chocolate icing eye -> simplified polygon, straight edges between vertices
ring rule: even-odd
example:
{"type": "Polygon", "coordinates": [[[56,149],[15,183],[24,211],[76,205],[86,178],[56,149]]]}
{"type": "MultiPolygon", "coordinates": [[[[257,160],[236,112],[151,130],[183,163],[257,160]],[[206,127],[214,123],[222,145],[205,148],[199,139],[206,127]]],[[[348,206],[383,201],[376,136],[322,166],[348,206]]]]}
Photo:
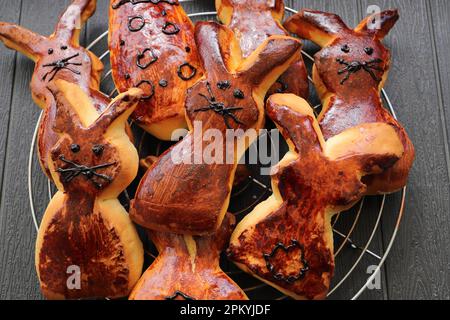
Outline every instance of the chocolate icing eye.
{"type": "Polygon", "coordinates": [[[80,150],[80,146],[77,144],[73,144],[70,146],[70,150],[74,153],[78,153],[80,150]]]}
{"type": "Polygon", "coordinates": [[[373,54],[374,50],[374,49],[370,47],[366,47],[364,50],[366,54],[371,55],[373,54]]]}
{"type": "Polygon", "coordinates": [[[180,31],[179,27],[175,24],[171,22],[166,22],[163,27],[162,30],[163,33],[168,35],[172,35],[176,34],[180,31]]]}
{"type": "Polygon", "coordinates": [[[49,55],[53,54],[54,51],[51,47],[49,50],[48,48],[48,53],[49,55]]]}
{"type": "Polygon", "coordinates": [[[343,51],[345,53],[349,53],[350,51],[350,47],[347,45],[345,45],[341,47],[341,51],[343,51]]]}
{"type": "Polygon", "coordinates": [[[62,51],[63,50],[67,50],[68,47],[64,45],[65,46],[61,46],[62,51]]]}
{"type": "Polygon", "coordinates": [[[233,93],[234,97],[238,99],[244,99],[245,97],[245,95],[243,91],[239,89],[235,89],[233,93]]]}
{"type": "Polygon", "coordinates": [[[104,150],[104,146],[102,145],[94,145],[92,148],[93,153],[98,156],[100,156],[103,152],[104,150]]]}
{"type": "Polygon", "coordinates": [[[187,81],[191,79],[196,75],[197,69],[193,66],[186,62],[179,66],[177,72],[179,77],[183,80],[187,81]],[[186,74],[186,72],[191,72],[188,74],[186,74]]]}

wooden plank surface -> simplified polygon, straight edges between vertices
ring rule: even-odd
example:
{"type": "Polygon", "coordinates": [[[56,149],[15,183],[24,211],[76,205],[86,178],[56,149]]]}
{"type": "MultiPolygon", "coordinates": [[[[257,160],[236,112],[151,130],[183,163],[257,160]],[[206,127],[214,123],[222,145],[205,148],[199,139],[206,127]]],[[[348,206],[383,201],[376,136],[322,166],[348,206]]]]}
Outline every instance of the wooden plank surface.
{"type": "MultiPolygon", "coordinates": [[[[28,202],[27,175],[28,152],[34,129],[40,110],[32,101],[29,86],[34,63],[25,57],[20,55],[17,61],[10,117],[10,126],[8,136],[2,195],[0,209],[0,244],[1,270],[0,274],[1,292],[0,299],[36,299],[41,297],[34,265],[34,249],[36,233],[32,221],[28,202]]],[[[59,15],[70,1],[38,0],[40,1],[24,1],[21,14],[20,24],[41,34],[47,35],[52,33],[59,15]]],[[[37,188],[42,191],[36,199],[37,210],[42,213],[48,200],[46,190],[46,179],[36,167],[34,181],[37,188]]],[[[14,1],[1,1],[10,5],[16,1],[14,1]]]]}
{"type": "MultiPolygon", "coordinates": [[[[450,266],[449,253],[450,244],[449,185],[448,164],[446,160],[447,143],[444,133],[446,129],[441,119],[442,102],[438,94],[440,85],[439,74],[448,74],[450,69],[437,70],[435,51],[429,13],[430,6],[438,6],[434,1],[404,0],[400,1],[377,1],[381,8],[394,7],[399,8],[402,18],[386,39],[386,44],[392,48],[393,66],[387,86],[387,89],[401,121],[407,129],[416,147],[417,157],[410,179],[405,214],[397,240],[387,262],[389,299],[430,298],[449,298],[449,270],[450,266]]],[[[390,235],[387,231],[396,223],[393,211],[384,222],[386,243],[390,235]]],[[[440,3],[439,11],[443,11],[449,5],[440,3]]],[[[373,4],[373,1],[364,1],[364,5],[373,4]]],[[[399,207],[394,203],[391,208],[399,207]]]]}
{"type": "MultiPolygon", "coordinates": [[[[402,18],[386,39],[386,43],[392,50],[394,59],[392,69],[386,89],[402,121],[410,134],[417,148],[417,160],[412,173],[406,203],[406,209],[399,233],[382,273],[382,290],[368,290],[362,295],[363,299],[405,299],[409,298],[450,299],[450,264],[449,255],[450,241],[449,156],[448,149],[450,90],[450,66],[448,50],[450,43],[448,24],[450,17],[450,3],[445,0],[388,0],[382,1],[348,0],[335,1],[325,0],[288,0],[285,4],[296,9],[304,7],[335,12],[341,15],[349,25],[353,26],[365,15],[367,6],[377,4],[382,8],[399,7],[402,18]]],[[[28,203],[27,176],[28,150],[39,110],[32,102],[28,86],[33,68],[32,62],[0,46],[0,71],[4,75],[0,90],[0,253],[0,299],[41,299],[34,267],[34,243],[36,234],[33,226],[28,203]]],[[[16,22],[43,34],[51,33],[58,16],[70,1],[56,1],[50,0],[26,1],[0,0],[0,20],[16,22]]],[[[382,255],[388,246],[396,221],[400,195],[387,197],[385,212],[369,249],[376,254],[382,255]]],[[[378,262],[376,258],[366,254],[351,275],[333,295],[333,299],[347,299],[361,287],[367,277],[367,267],[378,262]]],[[[380,202],[380,198],[370,198],[364,205],[364,214],[353,237],[356,244],[363,247],[375,222],[380,202]]],[[[84,39],[84,43],[89,43],[107,29],[106,13],[109,0],[98,0],[98,13],[89,21],[84,39]]],[[[35,194],[36,211],[42,215],[48,200],[45,178],[36,166],[33,170],[34,189],[43,191],[35,194]]],[[[346,248],[338,257],[340,265],[337,271],[336,280],[342,278],[361,252],[346,248]]],[[[213,0],[202,0],[184,4],[187,12],[214,11],[213,0]]],[[[338,221],[338,227],[345,231],[352,227],[348,223],[357,212],[349,212],[348,217],[338,221]]],[[[99,54],[106,50],[104,42],[93,50],[99,54]]]]}

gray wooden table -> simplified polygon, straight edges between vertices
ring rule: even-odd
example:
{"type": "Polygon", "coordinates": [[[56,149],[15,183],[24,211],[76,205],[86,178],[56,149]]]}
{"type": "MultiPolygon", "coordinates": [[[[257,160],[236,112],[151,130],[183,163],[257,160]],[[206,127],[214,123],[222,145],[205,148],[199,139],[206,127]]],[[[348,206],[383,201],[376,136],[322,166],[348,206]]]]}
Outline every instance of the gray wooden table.
{"type": "MultiPolygon", "coordinates": [[[[396,7],[400,9],[401,20],[386,39],[386,43],[392,50],[394,59],[392,71],[386,88],[402,123],[407,129],[416,147],[417,159],[411,175],[407,197],[405,213],[397,239],[381,273],[381,290],[366,290],[361,298],[368,299],[450,299],[450,201],[449,197],[450,161],[448,136],[450,127],[450,49],[450,2],[446,0],[290,0],[285,3],[296,10],[305,7],[339,13],[353,27],[364,15],[369,5],[376,4],[383,8],[396,7]]],[[[34,245],[36,234],[33,226],[28,199],[27,178],[27,166],[30,143],[39,113],[38,107],[33,104],[29,89],[29,83],[34,64],[26,58],[0,46],[0,290],[0,299],[41,299],[34,267],[34,245]]],[[[50,34],[58,16],[70,1],[66,0],[0,0],[0,20],[17,23],[42,34],[50,34]]],[[[400,195],[388,196],[387,207],[370,248],[371,252],[382,255],[387,247],[396,221],[400,195]]],[[[83,35],[84,43],[89,43],[107,29],[107,0],[99,0],[97,14],[90,20],[83,35]]],[[[366,266],[371,264],[370,259],[378,260],[369,256],[362,266],[358,266],[351,276],[332,298],[345,299],[361,287],[367,277],[366,266]]],[[[47,188],[45,178],[35,169],[34,188],[40,191],[35,202],[37,211],[42,213],[47,203],[47,188]]],[[[214,10],[213,0],[193,1],[185,5],[187,12],[214,10]]],[[[377,209],[380,199],[367,199],[364,215],[369,215],[377,209]]]]}

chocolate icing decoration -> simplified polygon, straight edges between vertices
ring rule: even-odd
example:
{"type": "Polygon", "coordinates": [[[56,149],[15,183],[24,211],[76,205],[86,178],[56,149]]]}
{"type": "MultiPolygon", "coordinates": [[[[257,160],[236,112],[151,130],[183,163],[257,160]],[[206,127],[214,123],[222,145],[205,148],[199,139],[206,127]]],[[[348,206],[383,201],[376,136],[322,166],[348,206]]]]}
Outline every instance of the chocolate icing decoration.
{"type": "Polygon", "coordinates": [[[71,151],[74,153],[78,153],[80,150],[80,146],[77,144],[72,144],[70,147],[71,151]]]}
{"type": "Polygon", "coordinates": [[[59,168],[55,171],[62,174],[63,182],[68,183],[72,181],[77,177],[81,175],[85,177],[92,182],[92,183],[98,190],[102,189],[104,185],[94,180],[94,177],[102,179],[109,183],[113,182],[111,177],[107,175],[98,173],[97,170],[102,169],[116,165],[116,162],[108,163],[103,164],[89,167],[89,166],[79,164],[73,161],[66,159],[64,155],[60,155],[59,158],[63,163],[71,165],[69,168],[59,168]]]}
{"type": "Polygon", "coordinates": [[[179,33],[180,31],[179,27],[175,24],[171,22],[166,22],[163,27],[162,30],[163,33],[167,35],[173,35],[179,33]]]}
{"type": "Polygon", "coordinates": [[[241,107],[236,107],[232,106],[227,108],[224,103],[218,102],[215,96],[213,94],[209,82],[206,83],[206,84],[209,95],[209,97],[203,94],[199,94],[208,102],[208,106],[204,107],[194,110],[195,113],[200,112],[213,111],[223,117],[224,123],[228,129],[232,129],[228,121],[230,117],[236,124],[246,125],[238,119],[234,113],[235,112],[244,109],[241,107]]]}
{"type": "Polygon", "coordinates": [[[222,90],[225,90],[230,88],[231,86],[231,82],[227,80],[223,81],[220,81],[217,83],[217,87],[222,90]]]}
{"type": "Polygon", "coordinates": [[[371,55],[373,54],[374,50],[374,49],[370,47],[366,47],[364,50],[366,54],[371,55]]]}
{"type": "Polygon", "coordinates": [[[187,62],[184,63],[178,67],[178,71],[177,72],[179,77],[183,80],[187,81],[191,79],[196,75],[197,69],[189,63],[187,62]],[[183,69],[189,68],[191,72],[188,76],[184,76],[183,69]]]}
{"type": "Polygon", "coordinates": [[[48,48],[48,53],[49,55],[53,54],[54,51],[51,47],[49,50],[48,48]]]}
{"type": "Polygon", "coordinates": [[[234,97],[238,99],[245,99],[245,95],[243,91],[239,89],[235,89],[233,93],[234,97]]]}
{"type": "Polygon", "coordinates": [[[51,78],[48,80],[49,82],[53,80],[57,73],[62,70],[68,70],[74,73],[74,74],[81,75],[80,71],[74,69],[70,67],[69,66],[69,65],[76,66],[80,66],[83,64],[80,62],[71,62],[72,59],[78,57],[80,53],[78,53],[71,56],[48,64],[44,64],[43,67],[53,67],[52,69],[43,76],[42,80],[45,81],[50,74],[52,74],[51,78]]]}
{"type": "Polygon", "coordinates": [[[345,45],[341,47],[341,51],[345,53],[349,53],[350,51],[350,49],[348,45],[345,45]]]}
{"type": "Polygon", "coordinates": [[[299,280],[303,279],[306,274],[309,270],[308,264],[304,256],[304,247],[300,244],[298,240],[292,239],[290,245],[286,247],[282,242],[277,243],[271,253],[267,254],[262,254],[266,262],[266,266],[268,270],[272,273],[273,278],[278,281],[283,281],[289,284],[291,284],[299,280]],[[298,272],[295,276],[290,275],[285,275],[281,272],[277,271],[274,266],[271,262],[271,260],[277,253],[280,250],[284,251],[287,255],[288,253],[297,248],[300,250],[300,261],[302,265],[298,272]]]}
{"type": "Polygon", "coordinates": [[[129,3],[130,3],[133,5],[139,4],[142,3],[150,3],[154,4],[165,3],[172,5],[176,5],[177,4],[176,0],[132,0],[121,0],[111,6],[113,9],[117,9],[123,5],[129,3]]]}
{"type": "Polygon", "coordinates": [[[155,93],[155,87],[153,83],[151,81],[147,80],[142,80],[135,86],[138,88],[145,84],[149,85],[151,89],[151,92],[147,95],[142,97],[141,100],[148,100],[152,98],[155,93]]]}
{"type": "Polygon", "coordinates": [[[164,299],[167,300],[176,300],[176,298],[180,297],[184,299],[185,300],[196,300],[196,299],[182,292],[177,290],[172,296],[169,296],[164,299]]]}
{"type": "Polygon", "coordinates": [[[128,20],[128,29],[132,32],[137,32],[141,30],[142,30],[146,23],[144,17],[139,15],[140,16],[129,17],[128,20]],[[138,20],[138,24],[135,26],[133,26],[133,25],[136,20],[138,20]]]}
{"type": "Polygon", "coordinates": [[[146,48],[143,52],[139,52],[137,58],[137,66],[142,69],[146,69],[147,68],[152,64],[158,60],[158,58],[154,52],[151,48],[146,48]],[[151,60],[145,64],[142,64],[142,58],[143,60],[148,52],[150,53],[151,60]]]}
{"type": "Polygon", "coordinates": [[[347,62],[343,59],[339,58],[335,60],[340,64],[345,66],[345,68],[338,71],[338,75],[342,75],[342,74],[346,73],[346,76],[341,80],[340,84],[342,85],[349,79],[351,75],[363,70],[368,73],[369,73],[372,78],[376,81],[380,81],[382,80],[375,75],[374,70],[384,72],[384,70],[378,65],[384,61],[380,59],[373,59],[369,61],[364,62],[356,61],[351,62],[347,62]]]}
{"type": "Polygon", "coordinates": [[[104,146],[99,144],[98,145],[94,145],[92,148],[93,153],[98,156],[102,155],[102,154],[104,150],[104,146]]]}

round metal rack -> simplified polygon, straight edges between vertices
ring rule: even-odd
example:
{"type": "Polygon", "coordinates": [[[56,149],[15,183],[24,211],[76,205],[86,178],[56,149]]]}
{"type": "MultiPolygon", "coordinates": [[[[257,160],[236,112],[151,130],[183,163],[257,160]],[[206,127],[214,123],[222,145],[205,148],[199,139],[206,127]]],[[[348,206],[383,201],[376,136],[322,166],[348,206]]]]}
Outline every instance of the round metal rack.
{"type": "MultiPolygon", "coordinates": [[[[379,274],[393,246],[403,216],[406,191],[405,187],[396,197],[400,197],[400,202],[396,211],[397,216],[395,225],[390,236],[385,244],[384,252],[380,254],[369,250],[381,225],[381,219],[386,210],[389,196],[381,196],[377,199],[370,199],[372,212],[375,201],[378,206],[378,215],[364,214],[367,209],[367,198],[362,200],[357,206],[348,212],[339,214],[333,219],[333,227],[335,242],[335,253],[336,273],[327,297],[332,298],[340,290],[339,297],[345,296],[351,299],[358,299],[370,285],[379,274]],[[347,284],[356,272],[363,272],[365,281],[357,285],[347,284]],[[367,273],[362,264],[363,260],[366,267],[371,266],[371,272],[367,273]]],[[[270,179],[264,179],[252,173],[243,187],[233,191],[230,207],[239,220],[271,194],[270,179]]],[[[222,266],[225,271],[242,286],[250,298],[279,299],[287,299],[288,297],[277,292],[267,285],[247,275],[223,259],[222,266]]],[[[35,194],[42,193],[42,187],[35,185],[33,178],[45,175],[40,170],[35,154],[36,142],[41,114],[35,128],[29,152],[28,171],[28,184],[31,213],[34,225],[37,232],[43,212],[36,213],[35,194]]],[[[131,123],[136,136],[138,149],[141,157],[149,155],[160,155],[164,150],[165,144],[151,137],[131,123]],[[147,145],[155,146],[152,151],[144,150],[147,145]]],[[[87,49],[95,51],[106,65],[109,51],[101,52],[96,52],[96,48],[107,42],[108,31],[106,31],[88,45],[87,49]]],[[[117,93],[114,87],[111,77],[112,72],[109,68],[102,78],[102,89],[112,97],[117,93]]],[[[193,19],[215,19],[216,11],[190,13],[189,17],[193,19]]],[[[383,88],[382,95],[386,108],[397,118],[394,108],[387,94],[383,88]]],[[[152,245],[147,243],[147,263],[151,263],[156,254],[153,250],[152,245]]],[[[134,190],[129,189],[123,194],[122,201],[126,207],[129,200],[129,194],[133,194],[134,190]]],[[[310,52],[302,51],[305,61],[311,65],[314,60],[310,52]]],[[[51,182],[47,181],[48,195],[49,201],[53,196],[55,189],[51,182]]],[[[286,13],[291,14],[298,12],[286,6],[286,13]]],[[[315,111],[320,112],[321,104],[314,106],[315,111]]],[[[179,2],[187,2],[192,0],[182,0],[179,2]]],[[[308,80],[312,83],[311,76],[308,80]]]]}

